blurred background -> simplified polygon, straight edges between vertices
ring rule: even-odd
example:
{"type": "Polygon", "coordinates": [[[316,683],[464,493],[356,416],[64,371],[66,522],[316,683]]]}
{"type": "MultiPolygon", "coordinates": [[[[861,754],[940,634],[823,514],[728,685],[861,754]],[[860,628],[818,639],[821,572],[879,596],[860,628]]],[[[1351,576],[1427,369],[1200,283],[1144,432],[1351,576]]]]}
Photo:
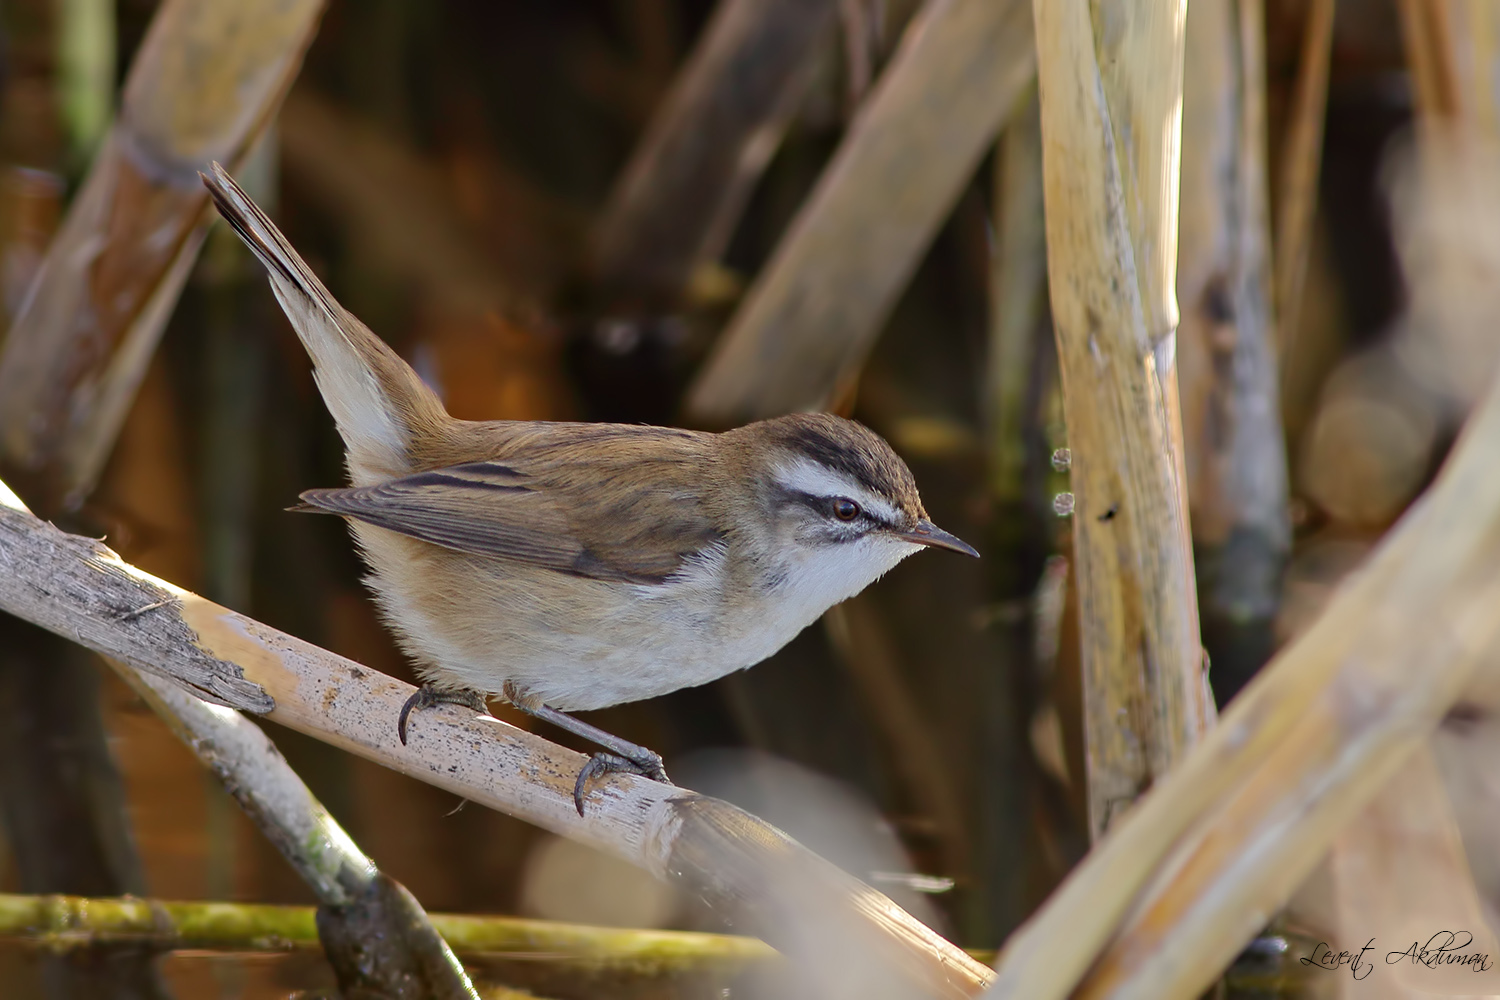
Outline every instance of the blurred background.
{"type": "MultiPolygon", "coordinates": [[[[409,360],[459,418],[712,423],[684,407],[689,386],[866,108],[921,5],[914,0],[809,2],[807,43],[787,31],[764,42],[756,62],[788,96],[751,123],[759,144],[731,178],[683,184],[646,225],[621,224],[622,177],[715,12],[711,0],[578,0],[569,4],[330,0],[280,112],[237,171],[340,301],[409,360]]],[[[984,559],[913,558],[751,671],[653,701],[589,714],[595,725],[660,751],[678,782],[743,804],[895,897],[962,945],[992,949],[1042,900],[1086,849],[1075,632],[1069,587],[1066,446],[1045,298],[1002,253],[1041,198],[1023,185],[1036,148],[1034,85],[993,114],[1007,123],[950,196],[874,322],[872,350],[827,401],[885,436],[910,464],[935,521],[982,549],[984,559]]],[[[1402,164],[1418,100],[1394,0],[1343,0],[1332,24],[1326,115],[1302,291],[1278,379],[1289,493],[1275,500],[1292,539],[1259,587],[1271,596],[1233,628],[1204,628],[1221,701],[1303,623],[1433,475],[1476,392],[1463,342],[1434,346],[1435,316],[1467,292],[1416,282],[1441,227],[1461,227],[1497,174],[1437,183],[1402,164]]],[[[94,490],[49,512],[61,526],[99,537],[140,567],[300,637],[407,680],[415,679],[363,591],[359,561],[340,521],[285,513],[302,489],[342,483],[342,450],[298,344],[253,260],[222,226],[208,233],[94,490]]],[[[7,680],[0,695],[12,732],[0,739],[0,892],[136,893],[161,898],[311,903],[313,897],[192,756],[109,670],[6,621],[0,656],[74,658],[77,705],[98,705],[98,744],[78,742],[77,706],[36,700],[7,680]],[[29,823],[27,811],[50,791],[27,782],[15,740],[48,750],[86,775],[87,798],[122,817],[70,856],[66,833],[29,823]],[[67,867],[91,851],[103,859],[94,875],[67,867]],[[38,849],[58,854],[51,869],[19,862],[38,849]]],[[[722,929],[704,910],[626,866],[289,731],[267,727],[287,758],[363,849],[432,911],[512,913],[618,926],[722,929]]],[[[0,6],[0,323],[17,316],[48,245],[95,156],[156,6],[149,0],[5,0],[0,6]]],[[[1263,8],[1267,158],[1273,218],[1313,2],[1268,0],[1263,8]]],[[[315,957],[177,955],[161,965],[176,995],[262,997],[330,981],[315,957]]],[[[44,995],[37,954],[0,944],[5,995],[44,995]]],[[[1184,391],[1187,436],[1214,435],[1213,414],[1184,391]]],[[[1478,250],[1467,280],[1487,288],[1494,261],[1478,250]]],[[[892,209],[879,192],[861,205],[872,219],[892,209]]],[[[1184,136],[1184,170],[1201,149],[1184,136]]],[[[537,725],[497,705],[507,722],[537,725]]]]}

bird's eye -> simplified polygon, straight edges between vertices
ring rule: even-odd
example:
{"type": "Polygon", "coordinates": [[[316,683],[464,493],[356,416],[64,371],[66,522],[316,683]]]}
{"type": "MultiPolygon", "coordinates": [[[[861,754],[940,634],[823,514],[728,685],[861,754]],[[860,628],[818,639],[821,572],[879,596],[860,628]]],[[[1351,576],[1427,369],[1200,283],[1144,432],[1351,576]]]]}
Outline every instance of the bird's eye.
{"type": "Polygon", "coordinates": [[[860,506],[853,501],[846,498],[839,498],[833,501],[832,509],[835,517],[842,521],[848,522],[856,519],[860,513],[860,506]]]}

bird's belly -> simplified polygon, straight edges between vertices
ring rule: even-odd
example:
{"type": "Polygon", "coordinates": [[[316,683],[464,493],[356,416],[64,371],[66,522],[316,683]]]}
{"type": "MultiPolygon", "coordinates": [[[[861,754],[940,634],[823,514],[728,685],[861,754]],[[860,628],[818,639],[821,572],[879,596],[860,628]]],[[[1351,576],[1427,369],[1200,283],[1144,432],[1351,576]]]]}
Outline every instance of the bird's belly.
{"type": "Polygon", "coordinates": [[[371,560],[373,565],[401,567],[400,574],[378,573],[369,580],[383,610],[427,681],[499,694],[510,681],[524,694],[560,710],[585,710],[649,698],[707,682],[757,663],[778,650],[826,609],[802,601],[724,600],[722,588],[697,579],[644,586],[573,577],[508,561],[471,557],[454,573],[455,559],[434,560],[430,545],[361,524],[358,534],[364,548],[398,547],[407,551],[371,560]]]}

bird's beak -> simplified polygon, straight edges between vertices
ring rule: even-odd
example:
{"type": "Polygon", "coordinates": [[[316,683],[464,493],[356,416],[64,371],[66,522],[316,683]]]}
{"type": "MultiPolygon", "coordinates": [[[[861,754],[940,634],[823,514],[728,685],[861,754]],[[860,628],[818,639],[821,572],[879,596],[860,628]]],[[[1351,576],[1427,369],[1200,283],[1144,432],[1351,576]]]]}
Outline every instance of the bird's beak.
{"type": "Polygon", "coordinates": [[[978,558],[979,552],[957,537],[939,528],[929,520],[920,520],[910,531],[899,531],[894,533],[898,538],[921,545],[939,547],[978,558]]]}

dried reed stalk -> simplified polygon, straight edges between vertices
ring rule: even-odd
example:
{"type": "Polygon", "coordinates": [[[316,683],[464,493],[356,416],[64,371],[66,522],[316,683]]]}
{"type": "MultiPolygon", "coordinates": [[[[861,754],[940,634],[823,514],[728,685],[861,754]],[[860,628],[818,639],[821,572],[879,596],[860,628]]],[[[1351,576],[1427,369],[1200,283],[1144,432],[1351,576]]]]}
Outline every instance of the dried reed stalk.
{"type": "MultiPolygon", "coordinates": [[[[205,196],[195,182],[195,166],[215,157],[243,158],[292,80],[322,8],[321,0],[274,0],[270,3],[169,0],[158,9],[129,73],[118,116],[17,312],[0,358],[0,468],[14,475],[46,516],[82,502],[100,473],[202,240],[205,196]]],[[[17,811],[34,825],[10,824],[26,867],[51,887],[109,892],[129,889],[129,877],[89,878],[100,845],[112,868],[131,854],[114,770],[109,764],[95,705],[91,665],[68,661],[65,648],[41,648],[48,670],[41,673],[19,653],[19,623],[0,621],[0,672],[11,689],[26,692],[1,714],[8,733],[36,725],[50,737],[13,750],[8,792],[17,811]],[[30,836],[62,818],[66,835],[30,836]]]]}
{"type": "Polygon", "coordinates": [[[1494,76],[1497,44],[1494,5],[1477,0],[1400,0],[1398,6],[1407,65],[1414,91],[1418,121],[1426,127],[1440,121],[1455,122],[1482,139],[1493,142],[1500,138],[1500,120],[1497,116],[1494,76]]]}
{"type": "Polygon", "coordinates": [[[818,44],[834,26],[838,0],[727,0],[719,5],[624,168],[595,231],[591,267],[593,281],[611,292],[637,295],[671,304],[686,285],[696,265],[716,258],[723,251],[753,187],[773,155],[805,89],[818,44]]]}
{"type": "Polygon", "coordinates": [[[1221,694],[1238,689],[1274,651],[1273,621],[1279,604],[1282,570],[1290,545],[1284,434],[1281,427],[1274,319],[1271,304],[1263,49],[1264,12],[1261,0],[1192,0],[1187,16],[1177,288],[1184,308],[1177,338],[1190,514],[1204,643],[1212,656],[1215,684],[1221,694]]]}
{"type": "Polygon", "coordinates": [[[1472,115],[1481,129],[1488,135],[1500,135],[1500,112],[1497,112],[1495,88],[1493,78],[1497,55],[1497,43],[1496,30],[1497,14],[1489,0],[1468,0],[1464,6],[1467,22],[1465,35],[1470,48],[1468,79],[1464,82],[1463,91],[1471,96],[1472,115]]]}
{"type": "Polygon", "coordinates": [[[1280,168],[1275,234],[1275,300],[1278,317],[1277,350],[1284,363],[1295,341],[1311,249],[1326,112],[1335,0],[1310,0],[1300,59],[1280,168]]]}
{"type": "MultiPolygon", "coordinates": [[[[434,997],[478,998],[460,964],[413,897],[381,876],[374,862],[362,852],[295,773],[265,733],[236,710],[200,700],[174,680],[141,671],[106,656],[105,660],[214,774],[328,910],[320,914],[325,924],[358,912],[362,929],[372,922],[382,932],[382,962],[359,962],[360,952],[329,945],[326,949],[345,987],[352,976],[367,986],[390,988],[402,972],[412,971],[434,997]]],[[[0,505],[18,513],[29,514],[19,499],[0,482],[0,505]]]]}
{"type": "Polygon", "coordinates": [[[1035,998],[1064,996],[1182,998],[1198,995],[1286,900],[1353,816],[1418,749],[1456,702],[1475,699],[1461,714],[1485,716],[1498,705],[1495,662],[1500,661],[1500,620],[1493,614],[1500,590],[1500,396],[1494,392],[1475,414],[1432,489],[1399,522],[1359,573],[1347,579],[1318,621],[1269,665],[1231,705],[1215,730],[1076,870],[1030,923],[1011,939],[1000,959],[994,996],[1035,998]]]}
{"type": "Polygon", "coordinates": [[[1110,36],[1096,37],[1087,0],[1038,0],[1035,6],[1040,88],[1049,281],[1072,460],[1074,537],[1083,660],[1090,826],[1096,838],[1147,788],[1171,769],[1211,722],[1212,707],[1206,696],[1181,464],[1181,434],[1176,407],[1174,274],[1176,254],[1177,109],[1181,98],[1183,6],[1172,0],[1132,6],[1110,36]]]}
{"type": "MultiPolygon", "coordinates": [[[[182,902],[126,898],[91,898],[0,894],[0,938],[24,940],[59,950],[108,944],[124,944],[162,951],[287,951],[319,948],[313,907],[215,902],[182,902]]],[[[781,956],[757,939],[717,934],[596,927],[514,917],[461,914],[431,914],[433,924],[461,955],[477,958],[495,954],[597,974],[642,978],[712,972],[727,978],[756,967],[779,964],[781,956]]]]}
{"type": "Polygon", "coordinates": [[[174,678],[201,696],[249,711],[470,799],[622,857],[663,878],[680,879],[715,904],[752,915],[758,934],[793,958],[815,963],[818,956],[798,930],[807,914],[869,957],[859,971],[931,996],[959,998],[977,994],[991,979],[989,970],[871,889],[762,822],[725,803],[631,776],[613,776],[589,793],[584,818],[572,806],[572,785],[584,757],[496,720],[449,708],[424,713],[404,748],[397,739],[394,722],[412,687],[249,619],[129,566],[99,542],[62,532],[26,513],[17,504],[0,502],[0,608],[148,673],[174,678]]]}
{"type": "Polygon", "coordinates": [[[258,827],[310,887],[321,904],[315,925],[342,990],[348,994],[394,992],[420,982],[422,995],[443,1000],[478,1000],[478,995],[457,958],[410,893],[381,874],[303,783],[260,728],[236,711],[203,702],[172,681],[111,662],[121,676],[210,769],[258,827]]]}
{"type": "Polygon", "coordinates": [[[687,411],[697,421],[716,426],[824,406],[853,380],[892,306],[1033,72],[1034,60],[1026,0],[929,0],[907,29],[899,48],[855,118],[833,158],[755,282],[687,395],[687,411]]]}
{"type": "Polygon", "coordinates": [[[1419,115],[1426,119],[1461,117],[1473,100],[1462,86],[1449,10],[1450,0],[1398,0],[1403,42],[1419,115]]]}
{"type": "Polygon", "coordinates": [[[157,11],[126,80],[120,112],[52,244],[0,353],[0,463],[44,513],[80,502],[96,480],[203,239],[207,199],[195,172],[213,160],[238,164],[269,122],[296,73],[324,6],[323,0],[170,0],[157,11]]]}

